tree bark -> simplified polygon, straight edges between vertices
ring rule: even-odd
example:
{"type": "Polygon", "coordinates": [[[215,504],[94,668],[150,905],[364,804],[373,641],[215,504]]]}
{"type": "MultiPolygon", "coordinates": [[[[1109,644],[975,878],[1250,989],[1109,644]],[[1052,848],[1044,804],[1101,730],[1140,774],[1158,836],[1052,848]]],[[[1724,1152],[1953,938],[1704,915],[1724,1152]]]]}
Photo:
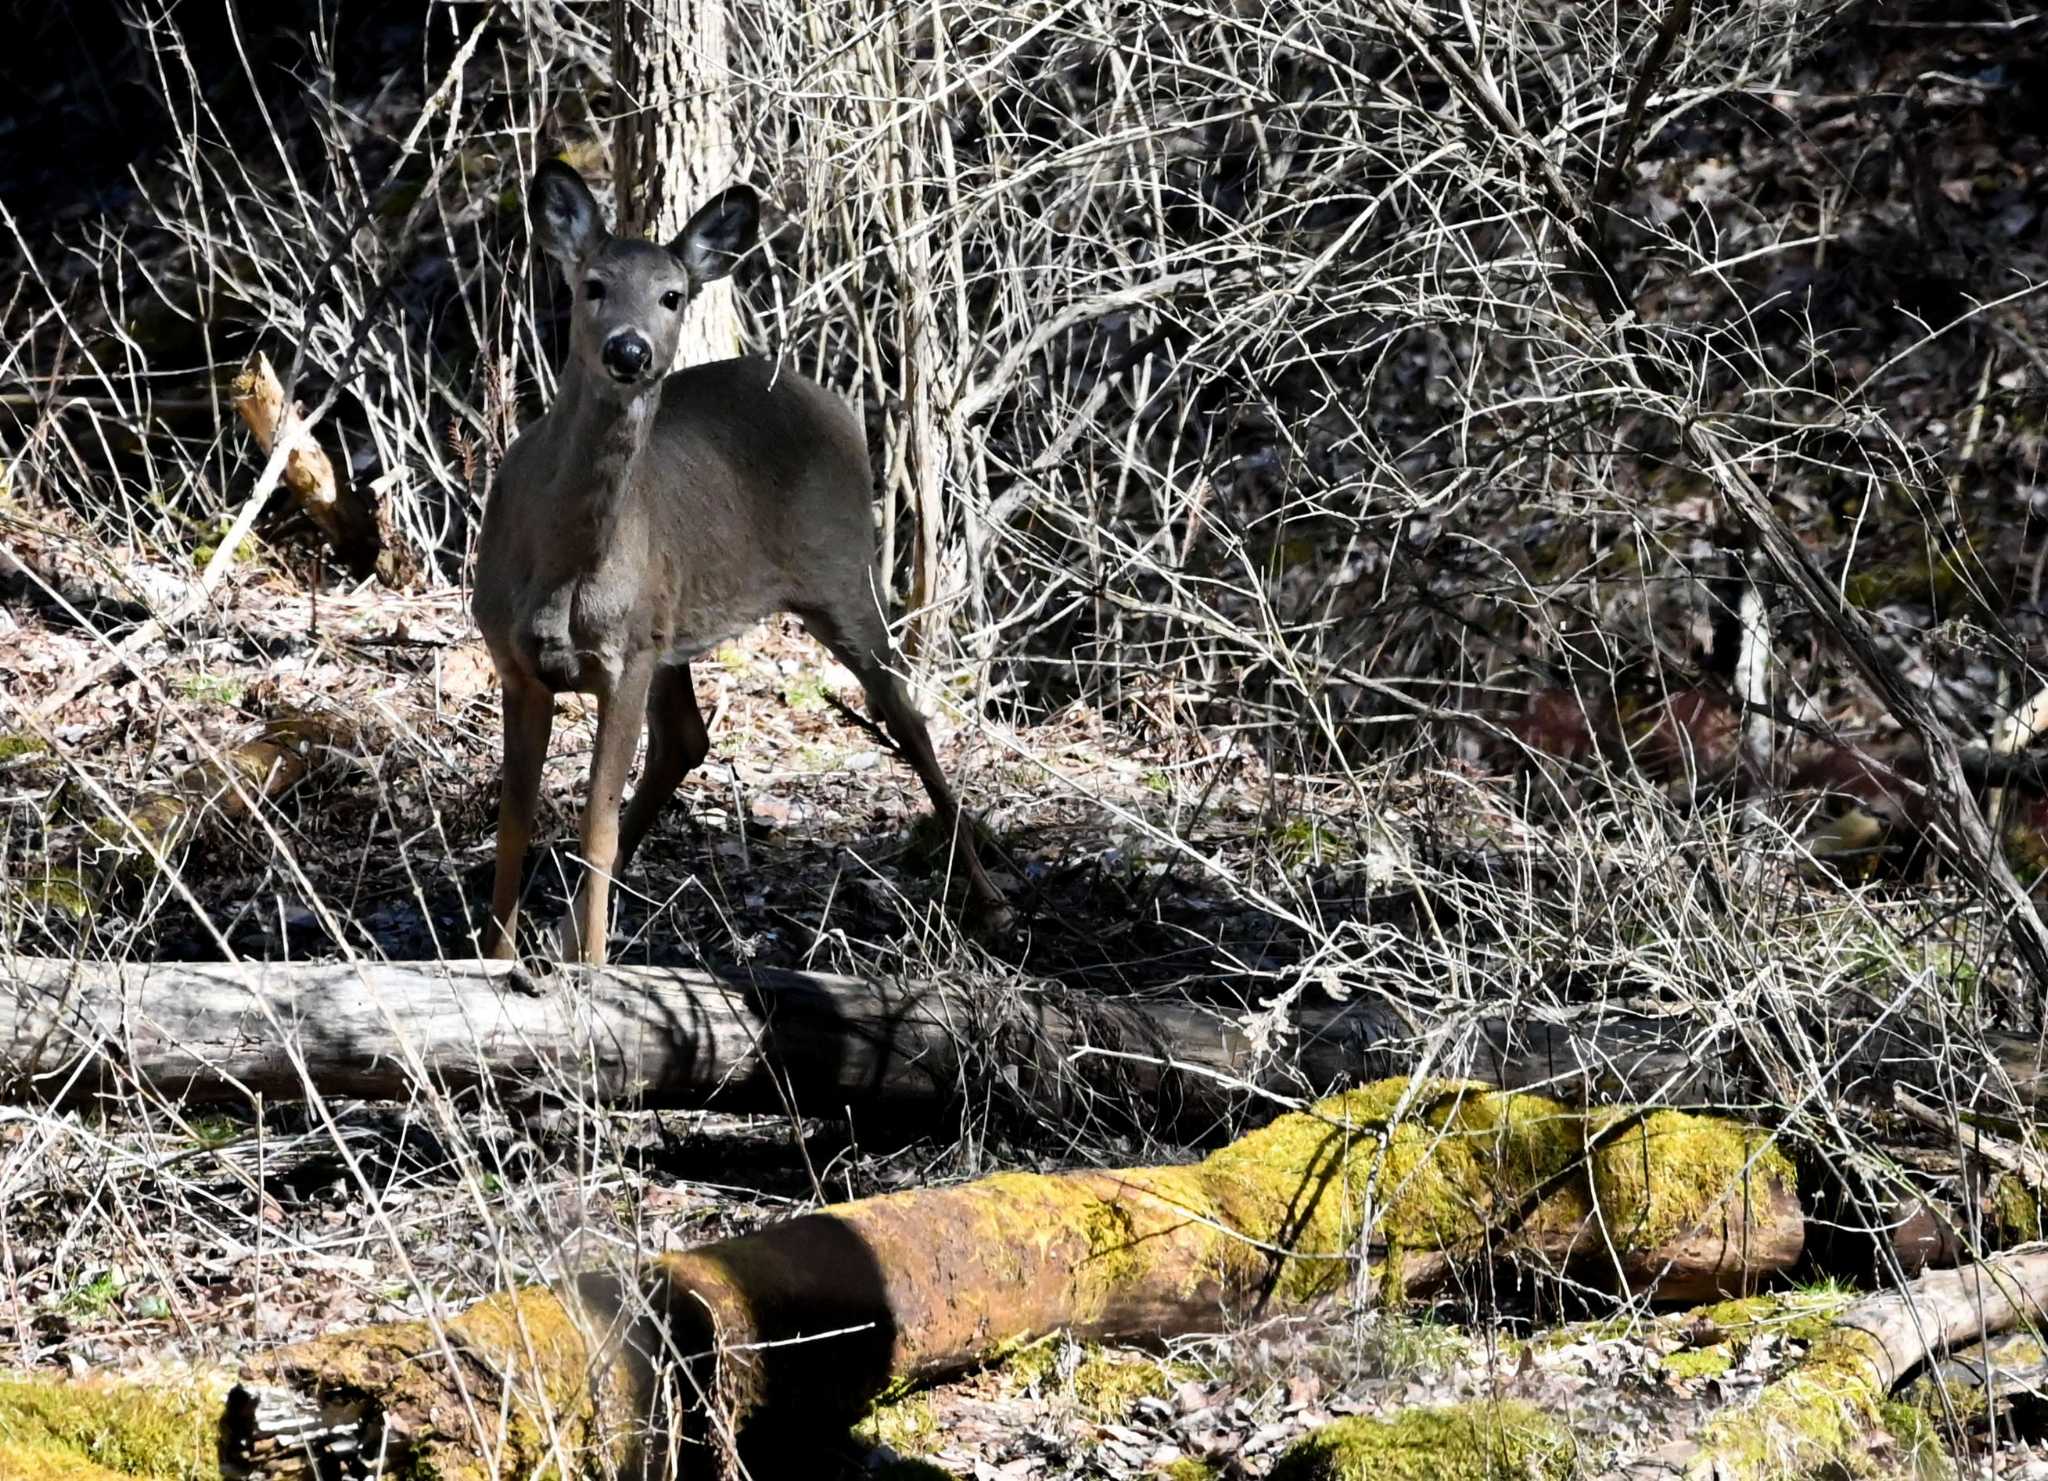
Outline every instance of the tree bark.
{"type": "MultiPolygon", "coordinates": [[[[1206,1123],[1237,1124],[1260,1093],[1311,1094],[1425,1065],[1506,1089],[1538,1087],[1576,1103],[1741,1104],[1771,1089],[1747,1069],[1736,1034],[1704,1042],[1688,1023],[1611,1009],[1545,1021],[1528,1014],[1450,1021],[1372,1001],[1297,1011],[1276,1050],[1262,1053],[1232,1013],[1180,1004],[1107,1000],[1090,993],[852,978],[774,970],[571,969],[534,984],[501,963],[102,963],[0,956],[0,1101],[67,1101],[139,1086],[204,1102],[331,1095],[403,1099],[429,1084],[516,1099],[556,1096],[609,1103],[828,1114],[994,1101],[1032,1117],[1105,1116],[1200,1136],[1206,1123]]],[[[1986,1035],[1987,1055],[1965,1076],[1941,1029],[1896,1016],[1871,1024],[1834,1021],[1835,1056],[1825,1084],[1806,1091],[1884,1104],[1900,1083],[1966,1102],[1980,1090],[2038,1105],[2048,1087],[2033,1038],[1986,1035]]]]}
{"type": "MultiPolygon", "coordinates": [[[[735,180],[739,166],[731,120],[728,19],[724,0],[613,0],[613,69],[621,106],[614,133],[614,172],[618,231],[666,242],[674,239],[700,204],[735,180]]],[[[739,354],[741,327],[734,285],[727,279],[702,287],[688,307],[676,354],[676,366],[701,364],[739,354]]]]}
{"type": "Polygon", "coordinates": [[[1630,1110],[1577,1112],[1539,1095],[1505,1095],[1451,1080],[1384,1081],[1285,1116],[1193,1165],[1022,1175],[845,1203],[685,1253],[655,1258],[632,1284],[590,1277],[567,1300],[533,1290],[494,1297],[437,1330],[410,1322],[327,1336],[254,1360],[222,1426],[225,1453],[256,1457],[259,1444],[300,1425],[336,1433],[320,1402],[345,1388],[361,1409],[354,1446],[373,1428],[396,1473],[435,1469],[447,1456],[497,1456],[487,1475],[531,1475],[550,1436],[581,1448],[561,1464],[579,1473],[710,1475],[722,1451],[743,1452],[756,1475],[809,1475],[789,1438],[814,1447],[894,1383],[934,1378],[992,1358],[1054,1330],[1101,1338],[1163,1337],[1313,1304],[1366,1286],[1416,1296],[1503,1259],[1667,1298],[1742,1291],[1798,1260],[1804,1225],[1792,1168],[1763,1132],[1716,1118],[1630,1110]]]}

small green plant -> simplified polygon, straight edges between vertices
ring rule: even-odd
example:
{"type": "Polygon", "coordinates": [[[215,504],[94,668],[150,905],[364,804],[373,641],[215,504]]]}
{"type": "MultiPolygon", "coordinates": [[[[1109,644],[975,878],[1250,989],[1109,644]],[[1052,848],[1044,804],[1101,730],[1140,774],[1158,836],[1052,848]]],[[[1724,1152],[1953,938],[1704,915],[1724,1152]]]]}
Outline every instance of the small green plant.
{"type": "Polygon", "coordinates": [[[119,1271],[111,1268],[100,1272],[74,1288],[63,1300],[63,1309],[76,1315],[89,1316],[103,1315],[116,1308],[125,1283],[119,1271]]]}
{"type": "Polygon", "coordinates": [[[243,1134],[244,1126],[232,1117],[218,1113],[194,1115],[187,1120],[187,1129],[196,1144],[202,1148],[215,1149],[231,1144],[243,1134]]]}
{"type": "Polygon", "coordinates": [[[800,711],[814,711],[826,707],[828,690],[822,678],[817,672],[806,670],[788,676],[783,685],[783,697],[788,707],[800,711]]]}
{"type": "Polygon", "coordinates": [[[47,754],[48,745],[37,737],[6,733],[0,733],[0,765],[27,757],[47,754]]]}
{"type": "Polygon", "coordinates": [[[873,1446],[885,1446],[902,1456],[913,1457],[928,1453],[938,1448],[940,1429],[930,1394],[919,1392],[895,1397],[885,1395],[877,1400],[867,1415],[854,1427],[853,1434],[860,1443],[873,1446]]]}
{"type": "Polygon", "coordinates": [[[1328,864],[1350,857],[1355,850],[1340,835],[1307,817],[1292,817],[1275,827],[1269,836],[1276,855],[1287,868],[1297,868],[1311,864],[1328,864]]]}
{"type": "Polygon", "coordinates": [[[175,690],[181,697],[193,702],[226,708],[239,706],[246,692],[246,685],[242,680],[222,675],[188,674],[179,676],[174,685],[175,690]]]}
{"type": "MultiPolygon", "coordinates": [[[[210,564],[232,525],[232,521],[224,517],[199,526],[198,537],[191,551],[194,567],[203,570],[210,564]]],[[[234,555],[232,563],[239,564],[252,558],[252,549],[246,542],[234,555]]]]}

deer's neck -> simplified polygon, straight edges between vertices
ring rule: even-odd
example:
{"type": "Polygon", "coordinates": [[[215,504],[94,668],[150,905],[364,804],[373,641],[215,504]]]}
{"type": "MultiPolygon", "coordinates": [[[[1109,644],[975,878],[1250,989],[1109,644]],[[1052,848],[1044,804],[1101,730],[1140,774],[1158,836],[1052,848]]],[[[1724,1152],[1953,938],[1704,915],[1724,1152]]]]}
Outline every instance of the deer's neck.
{"type": "Polygon", "coordinates": [[[577,492],[591,522],[601,529],[614,523],[632,493],[634,468],[647,445],[660,399],[659,382],[626,401],[602,394],[590,387],[582,376],[565,379],[552,414],[562,419],[564,435],[559,443],[569,464],[557,487],[577,492]]]}

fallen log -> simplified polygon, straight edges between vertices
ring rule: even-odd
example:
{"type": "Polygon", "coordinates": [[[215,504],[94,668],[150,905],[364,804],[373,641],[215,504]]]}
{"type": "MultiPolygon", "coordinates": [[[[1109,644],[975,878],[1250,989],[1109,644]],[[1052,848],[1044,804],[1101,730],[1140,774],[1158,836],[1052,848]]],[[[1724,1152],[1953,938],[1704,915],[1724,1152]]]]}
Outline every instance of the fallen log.
{"type": "MultiPolygon", "coordinates": [[[[460,1092],[484,1088],[511,1102],[539,1098],[830,1115],[889,1106],[914,1112],[981,1090],[1049,1115],[1129,1108],[1148,1121],[1243,1109],[1245,1083],[1296,1084],[1279,1060],[1260,1061],[1244,1031],[1226,1017],[1185,1006],[1115,1002],[1084,994],[900,983],[761,969],[725,973],[647,968],[567,969],[539,983],[500,963],[125,965],[0,958],[0,1099],[69,1102],[141,1086],[190,1101],[303,1098],[312,1087],[327,1095],[400,1100],[429,1085],[460,1092]]],[[[1310,1054],[1309,1080],[1322,1087],[1344,1081],[1358,1061],[1335,1039],[1310,1054]]]]}
{"type": "MultiPolygon", "coordinates": [[[[62,1102],[143,1087],[196,1102],[334,1095],[401,1100],[432,1084],[460,1091],[485,1088],[508,1101],[546,1095],[608,1103],[835,1115],[892,1104],[914,1111],[971,1097],[1000,1100],[1029,1115],[1111,1114],[1157,1126],[1241,1114],[1256,1091],[1308,1096],[1423,1066],[1504,1089],[1541,1089],[1575,1102],[1737,1105],[1776,1095],[1750,1072],[1735,1028],[1705,1039],[1691,1021],[1614,1009],[1447,1020],[1373,999],[1299,1010],[1271,1049],[1223,1009],[1020,986],[874,980],[766,969],[576,968],[533,983],[501,963],[107,963],[0,956],[0,1102],[62,1102]]],[[[1949,1028],[1894,1016],[1871,1024],[1836,1018],[1829,1036],[1841,1049],[1820,1091],[1882,1105],[1898,1083],[1933,1091],[1949,1101],[2038,1104],[2048,1087],[2032,1037],[1984,1036],[1989,1055],[1974,1061],[1941,1043],[1949,1028]]]]}
{"type": "Polygon", "coordinates": [[[16,924],[17,914],[52,912],[77,924],[92,920],[106,896],[162,858],[189,844],[210,821],[233,822],[247,816],[254,808],[283,796],[305,779],[311,767],[300,739],[277,727],[266,727],[260,734],[202,757],[127,809],[93,814],[89,827],[97,846],[76,866],[48,865],[18,882],[0,880],[0,929],[16,924]]]}
{"type": "Polygon", "coordinates": [[[1782,1481],[1786,1478],[1855,1473],[1867,1438],[1886,1429],[1885,1402],[1899,1381],[1938,1351],[2048,1318],[2048,1248],[2000,1253],[1977,1264],[1932,1273],[1854,1305],[1814,1342],[1806,1356],[1744,1407],[1716,1418],[1706,1427],[1685,1469],[1689,1481],[1782,1481]]]}
{"type": "Polygon", "coordinates": [[[1798,1260],[1805,1228],[1793,1170],[1763,1131],[1716,1118],[1626,1109],[1572,1110],[1551,1099],[1456,1082],[1391,1080],[1330,1098],[1229,1144],[1198,1164],[1045,1175],[1004,1173],[962,1186],[862,1199],[652,1262],[631,1282],[592,1276],[562,1295],[532,1288],[491,1298],[440,1327],[408,1322],[331,1335],[256,1358],[229,1402],[221,1435],[236,1476],[280,1477],[314,1461],[279,1437],[314,1432],[383,1460],[390,1471],[470,1478],[527,1475],[549,1460],[566,1472],[707,1475],[744,1450],[757,1474],[802,1474],[784,1442],[814,1446],[893,1384],[939,1377],[1062,1329],[1082,1338],[1156,1338],[1339,1297],[1366,1282],[1391,1295],[1421,1295],[1500,1260],[1667,1300],[1743,1290],[1798,1260]]]}

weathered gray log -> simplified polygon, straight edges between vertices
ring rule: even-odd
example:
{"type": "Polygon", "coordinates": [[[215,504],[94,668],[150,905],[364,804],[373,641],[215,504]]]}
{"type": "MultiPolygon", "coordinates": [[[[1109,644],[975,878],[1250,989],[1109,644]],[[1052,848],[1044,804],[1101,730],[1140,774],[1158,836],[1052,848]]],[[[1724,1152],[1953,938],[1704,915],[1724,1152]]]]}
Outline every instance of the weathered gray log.
{"type": "MultiPolygon", "coordinates": [[[[485,1085],[507,1100],[552,1095],[610,1103],[834,1114],[991,1098],[1049,1114],[1084,1115],[1109,1109],[1151,1125],[1242,1111],[1259,1090],[1302,1095],[1420,1068],[1512,1089],[1541,1089],[1570,1101],[1708,1105],[1744,1103],[1760,1090],[1735,1034],[1702,1043],[1695,1023],[1605,1009],[1543,1022],[1533,1015],[1452,1021],[1369,1001],[1300,1011],[1276,1048],[1262,1054],[1228,1011],[1005,984],[905,983],[773,970],[710,972],[656,968],[563,969],[530,993],[503,963],[102,964],[0,956],[0,1101],[64,1102],[146,1084],[159,1094],[214,1101],[328,1095],[401,1099],[428,1083],[459,1091],[485,1085]]],[[[2002,1038],[1967,1074],[1960,1045],[1937,1052],[1937,1033],[1898,1018],[1857,1033],[1838,1025],[1830,1092],[1882,1101],[1901,1083],[1967,1097],[1973,1082],[2009,1083],[2023,1101],[2037,1102],[2046,1088],[2032,1039],[2002,1038]]]]}
{"type": "MultiPolygon", "coordinates": [[[[1262,1077],[1244,1033],[1225,1017],[1185,1006],[1114,1004],[1086,994],[907,984],[773,970],[710,972],[653,968],[564,969],[537,982],[500,963],[99,964],[0,957],[0,1099],[69,1101],[139,1084],[192,1100],[297,1099],[307,1093],[378,1099],[405,1097],[427,1082],[458,1091],[486,1084],[504,1098],[558,1095],[614,1103],[838,1114],[851,1107],[930,1105],[994,1091],[1016,1103],[1081,1112],[1090,1096],[1119,1096],[1149,1119],[1244,1101],[1239,1075],[1277,1083],[1277,1060],[1262,1077]]],[[[1316,1081],[1334,1084],[1344,1073],[1328,1054],[1316,1081]]]]}

